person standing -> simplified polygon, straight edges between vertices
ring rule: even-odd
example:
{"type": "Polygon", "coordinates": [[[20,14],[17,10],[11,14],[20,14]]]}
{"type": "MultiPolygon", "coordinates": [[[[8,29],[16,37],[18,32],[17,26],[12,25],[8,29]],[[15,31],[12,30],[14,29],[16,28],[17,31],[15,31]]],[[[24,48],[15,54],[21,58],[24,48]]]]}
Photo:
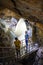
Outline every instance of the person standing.
{"type": "Polygon", "coordinates": [[[29,36],[26,30],[25,33],[25,38],[26,48],[26,52],[28,52],[28,44],[29,36]]]}
{"type": "Polygon", "coordinates": [[[17,57],[17,59],[20,55],[20,47],[21,41],[17,39],[19,38],[16,37],[14,42],[16,51],[17,57]]]}

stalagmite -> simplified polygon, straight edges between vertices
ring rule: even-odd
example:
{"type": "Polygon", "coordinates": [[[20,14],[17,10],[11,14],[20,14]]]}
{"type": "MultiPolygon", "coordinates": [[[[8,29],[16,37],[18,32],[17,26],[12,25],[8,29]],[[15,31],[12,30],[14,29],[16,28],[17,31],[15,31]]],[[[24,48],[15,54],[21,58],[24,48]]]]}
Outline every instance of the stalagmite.
{"type": "Polygon", "coordinates": [[[26,30],[27,30],[25,22],[23,18],[21,18],[18,22],[14,32],[16,36],[19,36],[23,34],[23,32],[24,34],[26,30]]]}

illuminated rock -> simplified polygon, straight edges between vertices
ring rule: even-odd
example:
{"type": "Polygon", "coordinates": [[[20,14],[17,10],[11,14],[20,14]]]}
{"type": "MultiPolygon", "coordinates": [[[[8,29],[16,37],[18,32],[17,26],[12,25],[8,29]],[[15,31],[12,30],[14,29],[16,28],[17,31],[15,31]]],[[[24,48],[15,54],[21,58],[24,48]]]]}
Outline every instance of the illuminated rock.
{"type": "Polygon", "coordinates": [[[15,29],[15,32],[14,32],[16,36],[19,36],[23,34],[24,32],[25,34],[26,29],[27,31],[26,25],[23,18],[21,18],[18,22],[18,23],[15,29]]]}

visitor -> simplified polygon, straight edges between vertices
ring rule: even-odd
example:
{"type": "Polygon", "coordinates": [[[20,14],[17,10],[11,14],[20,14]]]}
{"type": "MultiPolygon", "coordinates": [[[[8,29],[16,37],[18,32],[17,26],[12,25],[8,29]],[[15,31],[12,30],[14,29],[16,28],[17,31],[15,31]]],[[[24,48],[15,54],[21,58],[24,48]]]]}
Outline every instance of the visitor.
{"type": "Polygon", "coordinates": [[[14,42],[16,51],[17,57],[17,59],[20,55],[20,47],[21,41],[17,39],[19,38],[16,37],[14,42]]]}
{"type": "Polygon", "coordinates": [[[29,36],[26,30],[25,33],[25,37],[26,49],[26,54],[28,51],[28,44],[29,36]]]}

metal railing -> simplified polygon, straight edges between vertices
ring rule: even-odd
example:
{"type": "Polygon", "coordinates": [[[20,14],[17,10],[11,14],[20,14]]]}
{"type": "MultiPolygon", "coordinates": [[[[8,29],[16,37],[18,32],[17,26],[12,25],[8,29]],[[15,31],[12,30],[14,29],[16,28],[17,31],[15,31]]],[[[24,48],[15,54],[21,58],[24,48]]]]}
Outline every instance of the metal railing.
{"type": "MultiPolygon", "coordinates": [[[[6,58],[16,56],[16,49],[15,48],[7,47],[0,47],[0,58],[6,58]]],[[[22,47],[21,46],[20,51],[21,57],[25,55],[26,54],[26,45],[23,46],[24,41],[23,43],[24,40],[21,41],[22,47]]],[[[34,45],[30,43],[29,45],[28,43],[28,52],[27,53],[30,53],[34,47],[34,45]]]]}
{"type": "Polygon", "coordinates": [[[13,56],[15,52],[12,48],[8,47],[0,47],[0,58],[4,58],[11,57],[13,56]]]}
{"type": "MultiPolygon", "coordinates": [[[[15,57],[16,59],[15,54],[15,49],[13,49],[9,47],[0,47],[0,52],[2,56],[1,58],[0,56],[0,64],[3,65],[3,64],[6,65],[7,62],[7,65],[11,64],[10,63],[10,61],[12,65],[15,63],[15,57]]],[[[20,57],[18,58],[21,58],[25,56],[26,55],[28,54],[23,52],[26,51],[26,46],[23,46],[20,50],[21,52],[19,53],[22,53],[20,57]]],[[[29,51],[29,53],[30,53],[30,52],[29,51]]]]}
{"type": "MultiPolygon", "coordinates": [[[[27,45],[23,46],[23,41],[25,40],[21,40],[22,46],[20,49],[21,56],[25,54],[26,50],[26,46],[27,45]]],[[[10,50],[8,54],[6,50],[6,53],[3,49],[5,48],[3,46],[2,50],[4,51],[2,53],[4,57],[4,55],[7,56],[7,54],[10,55],[10,50]]],[[[29,48],[29,53],[30,51],[30,47],[34,48],[32,47],[34,46],[30,43],[28,46],[29,48]]],[[[33,27],[34,25],[34,24],[30,22],[29,22],[33,27]]],[[[36,27],[37,27],[37,26],[36,25],[36,27]]],[[[30,42],[31,42],[31,41],[30,40],[30,42]]],[[[14,50],[15,50],[15,49],[14,48],[14,50]]]]}
{"type": "Polygon", "coordinates": [[[33,51],[38,48],[38,45],[33,45],[33,42],[30,40],[29,40],[27,52],[26,51],[26,42],[24,46],[23,45],[24,42],[22,42],[26,39],[22,40],[21,39],[22,48],[21,46],[20,51],[21,57],[27,54],[27,53],[31,53],[29,52],[33,51]]]}
{"type": "Polygon", "coordinates": [[[12,64],[13,65],[12,59],[14,62],[15,60],[15,50],[10,47],[0,47],[0,65],[6,65],[7,62],[7,65],[9,65],[8,62],[9,64],[11,60],[12,64]]]}

